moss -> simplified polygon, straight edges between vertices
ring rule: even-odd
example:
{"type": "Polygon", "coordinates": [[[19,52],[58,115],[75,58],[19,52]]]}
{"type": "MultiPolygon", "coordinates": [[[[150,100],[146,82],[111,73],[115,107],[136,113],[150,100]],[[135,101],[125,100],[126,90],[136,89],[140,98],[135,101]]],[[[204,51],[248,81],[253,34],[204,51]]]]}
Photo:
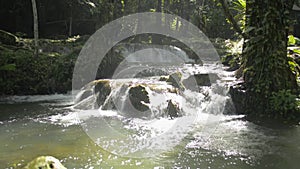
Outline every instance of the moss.
{"type": "Polygon", "coordinates": [[[42,156],[38,157],[33,160],[24,167],[24,169],[54,169],[52,168],[57,169],[66,169],[60,162],[59,160],[51,156],[42,156]]]}

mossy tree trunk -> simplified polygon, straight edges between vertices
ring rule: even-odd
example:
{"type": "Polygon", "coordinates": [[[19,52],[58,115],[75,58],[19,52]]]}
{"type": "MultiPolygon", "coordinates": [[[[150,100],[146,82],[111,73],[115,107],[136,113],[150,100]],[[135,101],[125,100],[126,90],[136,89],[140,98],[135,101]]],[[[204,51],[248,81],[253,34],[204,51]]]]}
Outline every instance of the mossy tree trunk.
{"type": "Polygon", "coordinates": [[[290,24],[289,21],[289,13],[293,6],[294,0],[247,0],[246,9],[246,32],[248,38],[245,41],[243,53],[244,64],[243,62],[244,69],[244,73],[243,75],[247,92],[247,103],[246,109],[247,113],[257,114],[277,117],[279,114],[283,115],[283,112],[274,105],[272,99],[278,93],[285,91],[292,93],[296,93],[297,87],[296,79],[289,67],[287,55],[287,30],[290,24]]]}

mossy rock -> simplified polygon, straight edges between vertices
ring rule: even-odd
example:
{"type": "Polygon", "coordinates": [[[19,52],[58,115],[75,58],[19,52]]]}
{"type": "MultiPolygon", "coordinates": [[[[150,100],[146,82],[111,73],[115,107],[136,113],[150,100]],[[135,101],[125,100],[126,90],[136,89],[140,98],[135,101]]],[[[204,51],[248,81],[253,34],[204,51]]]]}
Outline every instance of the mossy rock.
{"type": "Polygon", "coordinates": [[[183,80],[183,82],[182,82],[185,88],[194,91],[199,91],[199,86],[211,86],[211,84],[216,82],[217,78],[218,79],[220,78],[215,74],[196,74],[188,77],[188,78],[183,80]]]}
{"type": "Polygon", "coordinates": [[[100,79],[102,80],[97,80],[93,82],[95,84],[95,88],[94,90],[97,98],[96,99],[97,104],[99,107],[103,105],[105,101],[110,94],[112,90],[110,85],[110,81],[106,79],[100,79]]]}
{"type": "MultiPolygon", "coordinates": [[[[170,74],[166,81],[167,82],[169,83],[176,88],[181,89],[179,90],[184,90],[184,87],[182,83],[181,82],[182,74],[179,72],[174,72],[176,73],[172,73],[171,76],[170,74]]],[[[160,80],[162,80],[161,78],[160,80]]]]}
{"type": "Polygon", "coordinates": [[[3,44],[7,45],[11,45],[15,46],[17,44],[17,40],[18,38],[14,35],[8,32],[1,30],[0,31],[0,42],[3,44]]]}
{"type": "Polygon", "coordinates": [[[50,156],[41,156],[36,158],[27,164],[24,168],[25,169],[66,169],[66,167],[65,167],[61,164],[59,160],[54,157],[50,156]]]}
{"type": "Polygon", "coordinates": [[[139,85],[136,86],[132,87],[129,90],[129,99],[133,107],[137,110],[141,112],[144,112],[150,110],[148,106],[142,103],[150,103],[150,98],[149,100],[148,92],[146,90],[145,86],[139,85]]]}
{"type": "Polygon", "coordinates": [[[140,72],[133,77],[137,78],[141,78],[145,77],[158,76],[168,75],[168,73],[162,70],[153,68],[149,68],[151,69],[146,69],[140,72]]]}

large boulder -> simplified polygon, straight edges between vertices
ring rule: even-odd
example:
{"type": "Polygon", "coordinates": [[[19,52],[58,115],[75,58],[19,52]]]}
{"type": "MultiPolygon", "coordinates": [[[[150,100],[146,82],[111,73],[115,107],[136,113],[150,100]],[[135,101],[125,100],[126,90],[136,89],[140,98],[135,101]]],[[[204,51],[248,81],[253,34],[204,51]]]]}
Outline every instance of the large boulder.
{"type": "Polygon", "coordinates": [[[199,91],[199,86],[211,86],[211,84],[216,82],[217,79],[219,79],[218,75],[214,74],[195,74],[190,76],[186,79],[182,80],[184,81],[182,82],[185,88],[194,91],[199,91]]]}
{"type": "Polygon", "coordinates": [[[101,80],[96,80],[91,82],[82,88],[80,92],[77,94],[75,102],[76,104],[76,108],[82,109],[91,108],[91,106],[94,108],[98,108],[104,104],[110,94],[112,90],[110,83],[110,80],[106,79],[99,79],[101,80]],[[95,99],[96,100],[92,102],[90,104],[91,100],[95,99]],[[93,98],[89,98],[91,97],[89,96],[94,96],[93,98]]]}
{"type": "Polygon", "coordinates": [[[137,110],[141,112],[144,112],[150,110],[149,107],[144,103],[150,103],[149,97],[147,92],[145,86],[141,85],[136,85],[138,86],[131,87],[129,90],[129,96],[128,96],[131,103],[133,107],[137,110]]]}
{"type": "Polygon", "coordinates": [[[66,169],[60,162],[59,160],[54,157],[50,156],[41,156],[39,157],[38,157],[33,160],[27,164],[24,168],[25,169],[66,169]]]}
{"type": "Polygon", "coordinates": [[[165,81],[176,88],[181,89],[179,90],[184,90],[184,87],[181,81],[182,75],[180,72],[176,72],[174,73],[173,73],[168,76],[161,76],[159,80],[160,81],[165,81]]]}
{"type": "Polygon", "coordinates": [[[94,90],[96,97],[96,102],[98,106],[99,107],[103,105],[107,98],[110,94],[112,90],[110,85],[110,81],[106,79],[100,79],[102,80],[97,80],[93,82],[95,86],[94,90]]]}

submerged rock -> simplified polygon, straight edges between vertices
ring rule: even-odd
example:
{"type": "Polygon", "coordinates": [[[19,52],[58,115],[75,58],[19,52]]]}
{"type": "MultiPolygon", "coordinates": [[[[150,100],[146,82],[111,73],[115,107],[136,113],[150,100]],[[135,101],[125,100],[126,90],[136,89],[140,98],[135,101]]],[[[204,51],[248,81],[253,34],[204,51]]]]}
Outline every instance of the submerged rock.
{"type": "Polygon", "coordinates": [[[39,157],[38,157],[33,160],[27,164],[24,168],[25,169],[66,169],[60,162],[59,160],[54,157],[50,156],[41,156],[39,157]]]}

